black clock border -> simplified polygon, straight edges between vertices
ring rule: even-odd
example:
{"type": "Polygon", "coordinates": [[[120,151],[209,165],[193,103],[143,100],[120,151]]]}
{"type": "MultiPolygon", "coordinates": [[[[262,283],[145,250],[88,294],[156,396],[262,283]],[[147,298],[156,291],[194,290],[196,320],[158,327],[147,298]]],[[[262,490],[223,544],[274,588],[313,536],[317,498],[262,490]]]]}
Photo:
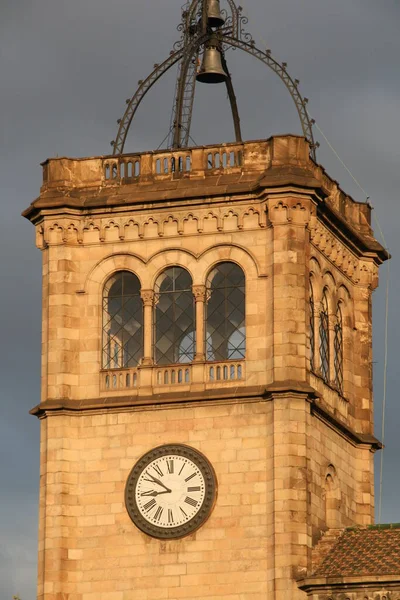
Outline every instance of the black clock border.
{"type": "Polygon", "coordinates": [[[199,450],[183,444],[165,444],[152,449],[144,454],[136,463],[128,476],[125,491],[125,504],[128,514],[132,521],[141,531],[150,536],[159,539],[178,539],[191,534],[204,524],[210,515],[216,501],[217,481],[214,470],[210,462],[199,450]],[[138,480],[144,469],[154,460],[170,454],[175,454],[190,459],[196,464],[202,473],[205,483],[205,496],[201,507],[194,517],[184,524],[173,528],[162,528],[148,522],[141,514],[136,502],[135,491],[138,480]]]}

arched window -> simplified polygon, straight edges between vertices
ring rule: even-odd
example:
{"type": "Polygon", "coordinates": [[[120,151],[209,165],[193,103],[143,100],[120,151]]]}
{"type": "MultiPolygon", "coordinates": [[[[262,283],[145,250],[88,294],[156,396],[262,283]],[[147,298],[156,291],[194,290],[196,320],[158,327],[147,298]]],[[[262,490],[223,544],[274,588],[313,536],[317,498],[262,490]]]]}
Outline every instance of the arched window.
{"type": "Polygon", "coordinates": [[[314,320],[315,316],[314,312],[315,310],[313,289],[312,285],[312,281],[310,279],[310,283],[309,292],[310,293],[309,300],[309,325],[310,347],[310,370],[314,372],[315,366],[315,322],[314,320]]]}
{"type": "Polygon", "coordinates": [[[339,482],[334,465],[329,465],[325,478],[325,487],[323,494],[325,497],[325,506],[326,526],[329,528],[341,528],[341,492],[339,482]]]}
{"type": "Polygon", "coordinates": [[[192,278],[186,270],[180,267],[169,267],[161,274],[156,283],[155,290],[156,296],[154,326],[154,359],[157,364],[164,364],[187,363],[193,361],[195,350],[195,314],[194,297],[192,291],[192,278]]]}
{"type": "Polygon", "coordinates": [[[241,268],[236,264],[229,262],[224,262],[216,266],[209,275],[207,283],[207,290],[208,300],[206,314],[206,357],[208,361],[221,361],[229,359],[236,360],[245,358],[246,341],[245,328],[245,277],[241,268]]]}
{"type": "Polygon", "coordinates": [[[327,383],[329,380],[329,322],[328,305],[327,296],[325,291],[322,299],[319,318],[319,343],[320,365],[322,377],[327,383]]]}
{"type": "Polygon", "coordinates": [[[103,358],[102,365],[104,369],[112,369],[133,367],[137,366],[143,355],[143,307],[140,295],[140,282],[136,275],[127,271],[121,271],[112,276],[105,285],[103,293],[103,358]]]}
{"type": "Polygon", "coordinates": [[[334,369],[335,383],[340,393],[344,392],[343,391],[343,324],[342,313],[341,308],[339,303],[338,305],[336,315],[336,320],[334,330],[334,369]]]}

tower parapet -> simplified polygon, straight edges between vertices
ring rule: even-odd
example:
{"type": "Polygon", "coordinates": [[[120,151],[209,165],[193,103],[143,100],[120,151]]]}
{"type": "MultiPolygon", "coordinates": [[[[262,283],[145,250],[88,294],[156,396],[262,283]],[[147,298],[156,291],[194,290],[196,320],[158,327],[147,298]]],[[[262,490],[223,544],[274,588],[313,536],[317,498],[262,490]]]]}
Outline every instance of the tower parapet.
{"type": "Polygon", "coordinates": [[[337,182],[331,179],[324,169],[309,157],[309,144],[301,136],[285,135],[263,140],[179,149],[85,158],[52,158],[43,162],[43,183],[40,196],[23,215],[34,221],[39,209],[58,206],[89,209],[96,206],[96,196],[100,207],[107,198],[107,206],[118,206],[119,202],[133,204],[140,201],[162,200],[168,196],[177,200],[185,195],[195,197],[201,187],[210,186],[210,195],[223,194],[222,187],[232,183],[236,184],[238,192],[254,187],[255,192],[266,186],[293,184],[299,186],[314,187],[327,202],[349,225],[370,238],[369,243],[373,245],[370,223],[371,208],[368,204],[356,202],[342,191],[337,182]],[[165,182],[176,181],[175,186],[165,182]],[[73,189],[80,194],[70,194],[73,189]],[[157,194],[163,194],[162,198],[157,198],[157,194]]]}

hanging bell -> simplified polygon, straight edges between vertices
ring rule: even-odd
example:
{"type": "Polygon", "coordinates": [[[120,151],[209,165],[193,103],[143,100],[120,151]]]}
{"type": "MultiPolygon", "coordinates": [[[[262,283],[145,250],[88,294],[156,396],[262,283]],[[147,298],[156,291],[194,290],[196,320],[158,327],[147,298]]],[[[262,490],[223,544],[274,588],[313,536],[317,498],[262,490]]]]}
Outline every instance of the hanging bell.
{"type": "Polygon", "coordinates": [[[227,80],[228,76],[223,68],[221,58],[221,54],[218,41],[216,37],[212,37],[206,44],[204,52],[202,64],[196,78],[199,82],[211,84],[221,83],[227,80]]]}
{"type": "Polygon", "coordinates": [[[207,13],[208,25],[213,28],[217,28],[222,26],[225,22],[224,18],[222,17],[220,8],[220,4],[219,0],[208,0],[207,13]]]}

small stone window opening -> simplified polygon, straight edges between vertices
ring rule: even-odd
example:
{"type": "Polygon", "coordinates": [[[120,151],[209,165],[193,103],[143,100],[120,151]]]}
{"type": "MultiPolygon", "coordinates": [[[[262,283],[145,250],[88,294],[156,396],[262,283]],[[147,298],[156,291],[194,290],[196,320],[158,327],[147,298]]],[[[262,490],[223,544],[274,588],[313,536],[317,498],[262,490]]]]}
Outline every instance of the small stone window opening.
{"type": "Polygon", "coordinates": [[[154,341],[154,359],[157,364],[165,364],[188,363],[193,361],[195,352],[195,310],[194,297],[192,291],[192,279],[189,273],[183,268],[175,266],[166,269],[157,280],[155,288],[154,341]]]}
{"type": "Polygon", "coordinates": [[[343,321],[341,308],[339,303],[337,309],[336,316],[336,320],[334,328],[334,381],[337,388],[340,393],[343,393],[343,321]]]}
{"type": "Polygon", "coordinates": [[[325,290],[322,300],[319,317],[319,347],[320,363],[321,375],[325,382],[329,382],[329,364],[330,360],[329,351],[329,319],[327,295],[325,290]]]}
{"type": "Polygon", "coordinates": [[[103,337],[102,368],[107,369],[129,368],[137,366],[143,355],[143,306],[140,294],[140,282],[136,275],[127,271],[121,271],[112,276],[107,282],[103,292],[103,337]]]}
{"type": "Polygon", "coordinates": [[[309,292],[310,290],[309,305],[309,326],[310,348],[310,370],[313,371],[315,370],[315,309],[313,289],[311,281],[310,280],[310,285],[309,292]]]}
{"type": "Polygon", "coordinates": [[[334,465],[329,465],[325,479],[325,488],[324,492],[325,498],[326,524],[327,528],[341,528],[341,492],[338,478],[336,472],[334,465]]]}
{"type": "Polygon", "coordinates": [[[245,358],[246,344],[245,321],[245,274],[239,266],[231,262],[224,262],[217,265],[209,275],[207,283],[207,294],[208,300],[206,310],[206,360],[211,361],[240,360],[245,358]]]}

